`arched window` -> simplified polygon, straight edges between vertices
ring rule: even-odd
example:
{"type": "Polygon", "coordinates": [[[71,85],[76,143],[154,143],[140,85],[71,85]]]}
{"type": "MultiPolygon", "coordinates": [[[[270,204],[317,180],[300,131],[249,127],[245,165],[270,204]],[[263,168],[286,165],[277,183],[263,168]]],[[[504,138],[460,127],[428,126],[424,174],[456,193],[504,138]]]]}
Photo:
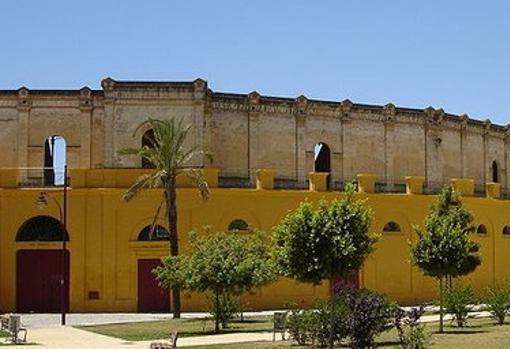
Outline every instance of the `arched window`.
{"type": "Polygon", "coordinates": [[[506,225],[505,225],[502,231],[502,234],[505,235],[510,235],[510,226],[506,225]]]}
{"type": "Polygon", "coordinates": [[[66,153],[67,152],[65,139],[61,136],[57,135],[52,135],[45,140],[44,147],[44,185],[55,186],[64,185],[64,168],[67,162],[66,153]]]}
{"type": "Polygon", "coordinates": [[[391,222],[386,223],[384,227],[383,228],[383,232],[401,232],[401,229],[398,223],[397,223],[393,221],[389,221],[391,222]]]}
{"type": "Polygon", "coordinates": [[[241,231],[245,231],[249,230],[249,226],[247,222],[241,219],[234,219],[228,226],[228,231],[234,232],[241,231]]]}
{"type": "MultiPolygon", "coordinates": [[[[63,235],[63,227],[60,221],[53,217],[49,216],[36,216],[26,221],[19,229],[16,236],[16,241],[62,241],[63,235]]],[[[66,241],[70,240],[67,231],[65,235],[66,241]]]]}
{"type": "Polygon", "coordinates": [[[476,230],[476,233],[480,235],[487,235],[488,232],[486,226],[482,224],[478,225],[478,226],[476,230]]]}
{"type": "Polygon", "coordinates": [[[314,172],[331,172],[331,160],[330,149],[327,144],[321,142],[314,145],[314,172]]]}
{"type": "Polygon", "coordinates": [[[498,166],[496,161],[493,161],[492,164],[492,182],[497,183],[499,182],[499,173],[498,166]]]}
{"type": "Polygon", "coordinates": [[[169,234],[168,230],[163,227],[159,225],[151,226],[153,225],[148,225],[141,230],[138,236],[138,240],[141,241],[158,241],[169,240],[169,234]]]}
{"type": "MultiPolygon", "coordinates": [[[[146,146],[150,148],[154,148],[155,144],[155,139],[154,132],[151,128],[143,134],[142,139],[142,147],[146,146]]],[[[155,168],[154,164],[151,163],[151,162],[144,158],[142,158],[142,168],[155,168]]]]}

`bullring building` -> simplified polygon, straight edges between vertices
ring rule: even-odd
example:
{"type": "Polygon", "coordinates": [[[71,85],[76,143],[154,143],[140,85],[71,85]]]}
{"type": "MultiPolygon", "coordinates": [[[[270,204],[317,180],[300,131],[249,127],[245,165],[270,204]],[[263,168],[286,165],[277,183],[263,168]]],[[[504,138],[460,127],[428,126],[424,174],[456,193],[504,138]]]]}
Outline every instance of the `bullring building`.
{"type": "MultiPolygon", "coordinates": [[[[201,168],[211,188],[210,200],[204,201],[184,178],[178,184],[180,250],[184,253],[189,250],[186,232],[207,225],[236,234],[246,234],[249,226],[270,231],[290,209],[306,198],[313,200],[343,196],[344,183],[358,181],[359,194],[375,212],[371,229],[383,235],[358,276],[361,285],[384,293],[404,304],[433,299],[436,295],[435,283],[410,265],[408,241],[416,238],[411,225],[421,224],[441,185],[452,183],[474,215],[477,229],[472,238],[481,244],[482,265],[469,277],[477,290],[510,277],[510,202],[507,197],[510,175],[510,128],[433,108],[419,109],[359,104],[348,101],[323,101],[304,97],[290,98],[213,91],[204,80],[178,82],[120,81],[106,78],[100,90],[33,90],[23,87],[17,90],[0,90],[0,312],[58,312],[61,297],[66,297],[71,312],[124,311],[170,311],[169,294],[157,287],[150,272],[169,251],[165,220],[160,218],[157,234],[147,234],[162,195],[159,189],[147,190],[129,203],[123,202],[121,196],[140,174],[150,170],[140,158],[119,156],[118,151],[127,147],[139,147],[152,137],[146,119],[178,118],[193,126],[189,143],[209,150],[214,158],[194,158],[188,167],[201,168]],[[67,240],[65,267],[69,287],[63,296],[58,291],[62,266],[61,261],[62,231],[61,222],[63,165],[68,165],[67,240]],[[41,192],[45,192],[45,205],[37,205],[41,192]]],[[[291,302],[309,304],[314,299],[328,294],[328,285],[310,286],[287,279],[281,279],[242,300],[252,309],[280,308],[291,302]]],[[[183,310],[204,309],[204,296],[185,293],[182,298],[183,310]]]]}

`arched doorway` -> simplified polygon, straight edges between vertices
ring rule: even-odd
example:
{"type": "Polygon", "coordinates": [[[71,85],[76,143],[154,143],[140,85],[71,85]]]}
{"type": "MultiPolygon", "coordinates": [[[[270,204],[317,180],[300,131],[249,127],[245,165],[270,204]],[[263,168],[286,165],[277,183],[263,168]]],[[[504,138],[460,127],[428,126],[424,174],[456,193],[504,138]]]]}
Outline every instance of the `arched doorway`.
{"type": "MultiPolygon", "coordinates": [[[[320,142],[315,144],[313,149],[314,155],[314,172],[322,172],[331,173],[331,155],[329,146],[326,143],[320,142]]],[[[328,175],[327,180],[327,187],[329,190],[330,184],[330,175],[328,175]]]]}
{"type": "Polygon", "coordinates": [[[44,147],[44,185],[51,186],[59,186],[64,185],[64,168],[67,163],[67,146],[64,137],[57,135],[52,135],[45,140],[44,147]]]}
{"type": "MultiPolygon", "coordinates": [[[[55,313],[61,311],[62,298],[64,296],[66,311],[69,307],[69,250],[64,252],[60,249],[19,249],[16,256],[16,306],[17,312],[55,313]],[[62,276],[66,288],[63,293],[61,288],[62,276]]],[[[64,235],[68,241],[68,234],[63,232],[61,223],[55,218],[48,216],[37,216],[26,221],[17,232],[16,241],[21,242],[61,242],[64,235]]]]}
{"type": "MultiPolygon", "coordinates": [[[[168,312],[170,309],[170,295],[168,290],[160,287],[152,271],[161,265],[161,259],[139,259],[137,262],[137,306],[138,312],[150,313],[159,312],[168,312]]],[[[158,225],[148,225],[142,229],[138,235],[138,240],[141,241],[153,242],[169,240],[169,231],[162,226],[158,225]]]]}
{"type": "MultiPolygon", "coordinates": [[[[142,139],[142,147],[154,148],[155,146],[155,139],[154,132],[151,128],[143,134],[142,139]]],[[[142,158],[142,168],[155,168],[155,167],[151,162],[144,158],[142,158]]]]}
{"type": "Polygon", "coordinates": [[[499,182],[499,172],[498,165],[496,161],[493,161],[492,164],[492,182],[497,183],[499,182]]]}

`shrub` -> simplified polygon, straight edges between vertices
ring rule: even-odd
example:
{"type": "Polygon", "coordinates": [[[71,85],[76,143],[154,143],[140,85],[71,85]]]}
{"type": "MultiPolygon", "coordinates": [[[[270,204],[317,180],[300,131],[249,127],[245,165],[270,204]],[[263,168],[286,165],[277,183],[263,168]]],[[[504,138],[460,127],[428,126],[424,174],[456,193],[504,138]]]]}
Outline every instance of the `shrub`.
{"type": "Polygon", "coordinates": [[[375,344],[374,341],[376,336],[386,330],[392,327],[392,322],[396,308],[393,303],[389,302],[385,297],[376,293],[365,290],[361,290],[354,293],[349,293],[345,295],[347,307],[349,308],[349,314],[346,323],[346,329],[351,343],[351,347],[356,349],[373,348],[375,344]]]}
{"type": "Polygon", "coordinates": [[[330,329],[333,328],[333,340],[339,342],[346,336],[346,323],[347,309],[344,302],[338,298],[332,301],[317,301],[314,308],[309,310],[297,309],[291,311],[287,319],[287,328],[292,338],[294,338],[299,345],[303,346],[308,344],[317,345],[323,347],[328,345],[330,336],[330,329]],[[332,328],[331,324],[331,311],[334,310],[334,323],[332,328]]]}
{"type": "Polygon", "coordinates": [[[417,307],[407,311],[400,308],[396,311],[394,326],[397,330],[400,342],[400,347],[403,349],[421,349],[425,348],[428,341],[428,337],[425,332],[425,326],[419,322],[420,319],[424,312],[424,306],[417,307]]]}
{"type": "Polygon", "coordinates": [[[288,316],[286,325],[291,337],[301,346],[308,345],[312,338],[311,333],[313,318],[313,310],[294,309],[290,311],[288,316]]]}
{"type": "Polygon", "coordinates": [[[491,316],[496,320],[499,325],[503,325],[506,317],[510,312],[510,290],[509,286],[505,287],[491,286],[487,288],[486,293],[483,300],[486,306],[486,310],[490,312],[491,316]]]}
{"type": "Polygon", "coordinates": [[[470,285],[454,285],[447,290],[445,294],[445,305],[446,313],[452,314],[454,322],[455,320],[458,327],[464,327],[467,322],[467,317],[470,309],[470,305],[474,303],[474,296],[472,288],[470,285]]]}
{"type": "Polygon", "coordinates": [[[348,314],[345,302],[337,297],[333,297],[330,301],[320,301],[316,303],[316,306],[312,316],[312,325],[311,329],[312,333],[312,340],[314,344],[317,343],[321,346],[328,346],[330,335],[332,329],[333,341],[341,341],[346,335],[346,319],[348,314]],[[332,311],[335,313],[331,316],[332,311]]]}

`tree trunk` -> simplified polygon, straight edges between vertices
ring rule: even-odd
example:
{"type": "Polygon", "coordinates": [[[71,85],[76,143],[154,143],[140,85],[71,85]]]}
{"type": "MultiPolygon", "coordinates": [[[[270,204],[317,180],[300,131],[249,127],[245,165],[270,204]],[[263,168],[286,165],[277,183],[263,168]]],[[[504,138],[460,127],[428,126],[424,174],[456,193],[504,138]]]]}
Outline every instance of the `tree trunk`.
{"type": "MultiPolygon", "coordinates": [[[[170,256],[179,256],[178,234],[177,227],[178,220],[176,202],[176,195],[175,178],[172,176],[168,176],[165,181],[165,200],[167,208],[167,215],[169,231],[170,249],[170,256]]],[[[172,304],[173,318],[180,318],[181,313],[180,292],[179,287],[172,287],[172,304]]]]}
{"type": "Polygon", "coordinates": [[[334,284],[334,280],[332,277],[330,280],[330,321],[329,336],[328,347],[329,349],[333,349],[334,347],[334,339],[335,311],[334,307],[335,295],[334,284]]]}
{"type": "Polygon", "coordinates": [[[215,332],[217,335],[220,331],[220,327],[219,325],[220,321],[219,317],[220,311],[220,307],[219,292],[215,292],[215,315],[216,313],[215,320],[215,332]]]}
{"type": "Polygon", "coordinates": [[[443,277],[440,277],[439,280],[439,287],[440,305],[440,311],[439,328],[439,332],[442,333],[443,333],[443,291],[443,277]]]}

